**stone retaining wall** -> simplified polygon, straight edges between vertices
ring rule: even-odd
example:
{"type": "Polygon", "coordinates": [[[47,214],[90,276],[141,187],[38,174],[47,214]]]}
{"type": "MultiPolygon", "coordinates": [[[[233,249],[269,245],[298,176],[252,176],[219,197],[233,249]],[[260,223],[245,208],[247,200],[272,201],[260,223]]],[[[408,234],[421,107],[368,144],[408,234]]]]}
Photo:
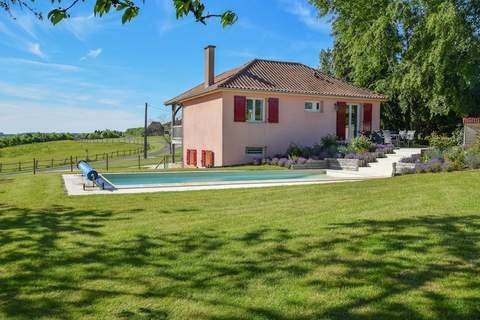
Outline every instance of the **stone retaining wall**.
{"type": "Polygon", "coordinates": [[[325,160],[327,160],[329,169],[340,170],[345,170],[358,171],[358,169],[360,165],[360,160],[358,159],[341,159],[329,158],[325,160]]]}
{"type": "Polygon", "coordinates": [[[415,163],[409,163],[397,162],[399,163],[394,163],[394,170],[393,174],[395,175],[398,174],[402,174],[414,171],[415,169],[415,163]]]}
{"type": "Polygon", "coordinates": [[[327,160],[309,160],[309,162],[304,164],[296,164],[291,166],[291,169],[295,170],[310,169],[328,169],[328,164],[327,160]]]}

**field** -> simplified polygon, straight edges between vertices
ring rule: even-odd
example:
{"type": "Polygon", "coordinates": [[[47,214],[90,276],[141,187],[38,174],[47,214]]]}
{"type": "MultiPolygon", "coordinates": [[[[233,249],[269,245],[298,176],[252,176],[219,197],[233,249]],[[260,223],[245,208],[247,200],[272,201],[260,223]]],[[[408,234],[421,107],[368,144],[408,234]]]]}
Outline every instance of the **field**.
{"type": "Polygon", "coordinates": [[[66,197],[62,188],[61,176],[55,173],[0,179],[0,318],[23,319],[303,319],[476,319],[480,313],[480,171],[403,176],[398,178],[343,184],[270,188],[107,196],[66,197]]]}
{"type": "MultiPolygon", "coordinates": [[[[38,143],[2,148],[0,150],[0,173],[14,173],[20,171],[32,173],[33,169],[33,159],[36,158],[38,170],[42,170],[70,166],[70,158],[79,160],[88,158],[92,161],[105,159],[105,153],[109,154],[112,168],[115,166],[127,168],[136,166],[137,162],[135,159],[137,154],[143,154],[142,149],[144,144],[132,143],[128,143],[123,139],[111,139],[99,140],[95,142],[73,141],[61,141],[38,143]]],[[[162,137],[149,137],[149,154],[153,157],[158,157],[163,153],[166,143],[162,137]]],[[[142,164],[158,163],[159,159],[154,159],[142,164]]],[[[96,163],[102,168],[106,167],[105,163],[96,163]]]]}

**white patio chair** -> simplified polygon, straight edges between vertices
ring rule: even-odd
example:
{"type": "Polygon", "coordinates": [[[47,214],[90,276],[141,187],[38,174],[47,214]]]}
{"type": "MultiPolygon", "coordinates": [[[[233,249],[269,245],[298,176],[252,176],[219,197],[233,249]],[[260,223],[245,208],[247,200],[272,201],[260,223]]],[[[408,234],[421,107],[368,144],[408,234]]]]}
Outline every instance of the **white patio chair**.
{"type": "Polygon", "coordinates": [[[407,131],[406,139],[408,143],[409,148],[412,141],[413,143],[415,139],[415,135],[416,131],[414,130],[411,130],[407,131]]]}

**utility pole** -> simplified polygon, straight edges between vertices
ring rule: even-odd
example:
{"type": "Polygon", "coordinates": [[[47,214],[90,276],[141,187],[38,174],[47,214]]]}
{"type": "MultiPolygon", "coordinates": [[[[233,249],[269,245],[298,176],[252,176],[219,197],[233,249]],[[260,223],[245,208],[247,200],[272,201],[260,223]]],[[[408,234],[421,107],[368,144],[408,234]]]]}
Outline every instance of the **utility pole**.
{"type": "Polygon", "coordinates": [[[145,103],[145,111],[144,128],[144,159],[147,159],[147,119],[148,107],[148,103],[145,103]]]}

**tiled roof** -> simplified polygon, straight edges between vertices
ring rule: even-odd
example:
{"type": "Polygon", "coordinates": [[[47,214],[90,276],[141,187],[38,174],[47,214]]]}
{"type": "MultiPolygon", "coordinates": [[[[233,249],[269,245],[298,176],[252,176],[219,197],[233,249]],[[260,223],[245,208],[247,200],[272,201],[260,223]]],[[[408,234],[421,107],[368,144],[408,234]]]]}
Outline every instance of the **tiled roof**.
{"type": "Polygon", "coordinates": [[[313,95],[360,98],[386,100],[386,96],[358,87],[346,82],[327,75],[317,70],[302,64],[298,63],[275,61],[255,59],[249,63],[216,76],[214,84],[206,88],[203,83],[166,102],[167,105],[179,102],[220,88],[259,91],[313,95]]]}
{"type": "Polygon", "coordinates": [[[480,124],[480,118],[464,118],[463,120],[464,124],[480,124]]]}

